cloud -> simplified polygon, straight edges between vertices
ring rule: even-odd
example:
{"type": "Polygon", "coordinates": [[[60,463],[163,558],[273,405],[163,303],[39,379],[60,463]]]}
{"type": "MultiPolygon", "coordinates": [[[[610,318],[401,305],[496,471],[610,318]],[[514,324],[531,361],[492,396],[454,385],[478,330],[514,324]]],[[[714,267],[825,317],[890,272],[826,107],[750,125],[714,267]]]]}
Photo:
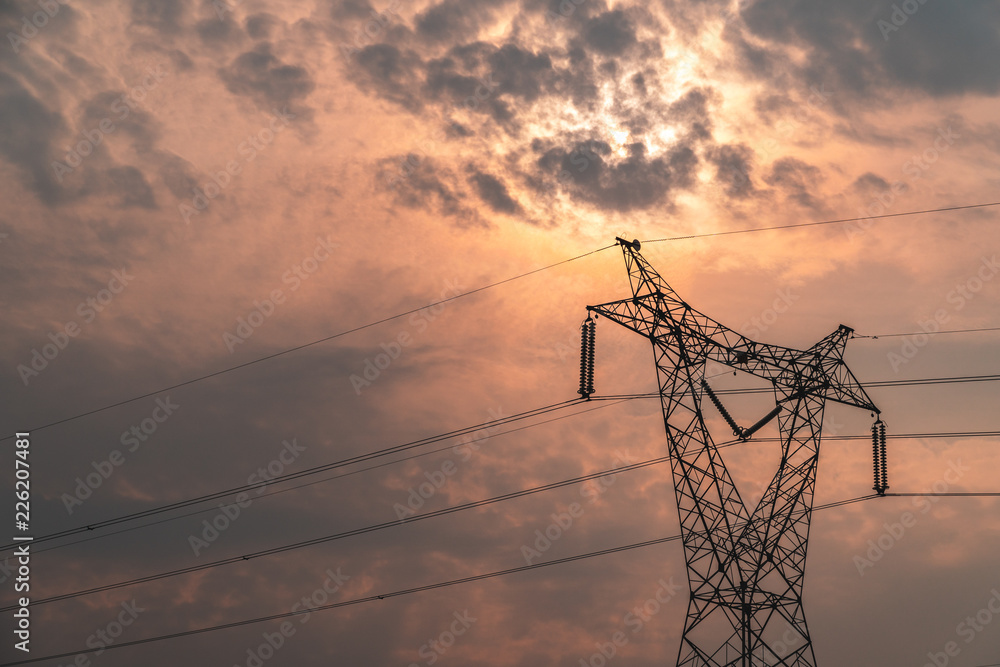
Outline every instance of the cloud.
{"type": "Polygon", "coordinates": [[[50,165],[53,157],[51,142],[54,136],[65,135],[66,124],[61,114],[50,109],[22,85],[20,81],[0,71],[0,114],[4,119],[5,130],[0,137],[0,154],[19,169],[24,183],[44,202],[51,205],[61,201],[66,194],[57,181],[50,165]]]}
{"type": "Polygon", "coordinates": [[[161,1],[157,0],[132,0],[131,9],[132,20],[134,24],[151,27],[162,33],[179,33],[182,29],[186,12],[188,8],[188,2],[184,0],[161,1]]]}
{"type": "Polygon", "coordinates": [[[479,196],[493,211],[510,215],[522,214],[523,210],[520,204],[510,195],[506,185],[493,175],[481,171],[470,165],[469,170],[470,174],[469,178],[475,187],[479,196]]]}
{"type": "Polygon", "coordinates": [[[488,0],[444,0],[420,13],[415,19],[416,35],[431,43],[463,41],[474,41],[480,29],[494,20],[497,13],[507,2],[498,3],[488,0]]]}
{"type": "Polygon", "coordinates": [[[416,91],[420,78],[417,68],[423,63],[413,52],[403,53],[396,47],[388,44],[373,44],[362,49],[356,53],[347,73],[362,90],[368,88],[373,90],[385,99],[393,102],[412,112],[418,112],[424,107],[424,102],[416,91]]]}
{"type": "Polygon", "coordinates": [[[804,207],[820,210],[821,206],[816,196],[823,177],[820,169],[799,159],[791,157],[784,157],[774,162],[770,171],[765,177],[766,182],[784,193],[785,197],[794,201],[804,207]]]}
{"type": "Polygon", "coordinates": [[[219,75],[229,91],[234,94],[250,97],[261,109],[270,110],[275,108],[281,110],[295,102],[308,96],[315,89],[315,83],[308,71],[304,67],[283,63],[273,52],[270,42],[263,42],[250,51],[244,53],[235,58],[227,67],[220,69],[219,75]]]}
{"type": "MultiPolygon", "coordinates": [[[[645,146],[639,142],[625,146],[626,156],[622,157],[613,152],[610,144],[599,140],[577,142],[569,148],[554,147],[544,151],[536,161],[544,180],[549,183],[556,183],[575,200],[593,205],[601,209],[622,212],[646,208],[670,202],[675,191],[692,187],[698,162],[697,156],[690,146],[677,145],[667,153],[654,159],[649,159],[645,146]]],[[[535,150],[541,149],[544,144],[538,143],[535,150]]]]}
{"type": "Polygon", "coordinates": [[[583,39],[586,45],[605,55],[619,56],[637,43],[635,29],[625,12],[619,9],[604,13],[588,20],[582,32],[583,39]]]}
{"type": "MultiPolygon", "coordinates": [[[[382,159],[377,163],[376,188],[381,191],[391,192],[395,202],[409,208],[422,210],[450,217],[454,225],[461,227],[490,225],[467,203],[468,196],[454,171],[429,157],[415,154],[406,154],[382,159]]],[[[494,192],[494,196],[501,197],[500,192],[494,192]]],[[[497,199],[498,205],[503,205],[501,199],[497,199]]]]}
{"type": "Polygon", "coordinates": [[[750,175],[752,169],[753,151],[748,146],[741,144],[737,145],[730,144],[719,146],[709,151],[709,161],[716,166],[715,176],[717,181],[723,185],[728,196],[738,198],[745,198],[753,194],[755,190],[750,175]]]}
{"type": "Polygon", "coordinates": [[[887,105],[892,90],[909,89],[936,97],[974,92],[994,95],[1000,85],[1000,36],[994,28],[1000,18],[1000,8],[991,3],[920,3],[911,15],[898,8],[900,4],[882,0],[874,4],[861,0],[848,0],[827,6],[804,1],[759,0],[742,10],[743,26],[763,45],[751,48],[737,28],[725,33],[748,61],[742,71],[759,79],[773,79],[790,73],[802,87],[822,82],[847,95],[870,98],[887,105]],[[791,47],[806,53],[804,59],[783,58],[791,47]]]}

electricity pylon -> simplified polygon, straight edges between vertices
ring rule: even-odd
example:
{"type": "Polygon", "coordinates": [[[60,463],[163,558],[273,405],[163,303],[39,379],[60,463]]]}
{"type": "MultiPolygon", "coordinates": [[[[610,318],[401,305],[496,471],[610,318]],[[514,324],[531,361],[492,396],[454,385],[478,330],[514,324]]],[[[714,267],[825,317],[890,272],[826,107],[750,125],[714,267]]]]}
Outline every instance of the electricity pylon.
{"type": "Polygon", "coordinates": [[[804,351],[755,342],[708,317],[686,304],[639,253],[639,242],[619,239],[631,283],[632,297],[586,308],[648,338],[653,345],[690,590],[690,597],[677,666],[816,666],[802,602],[807,546],[815,486],[824,405],[827,400],[879,412],[841,357],[852,329],[843,326],[804,351]],[[781,437],[781,463],[757,507],[747,509],[707,428],[702,408],[706,393],[742,441],[747,439],[767,422],[777,416],[781,437]],[[773,385],[776,407],[750,428],[739,428],[704,380],[708,360],[769,380],[773,385]],[[775,648],[779,643],[790,648],[780,656],[775,648]],[[789,631],[798,634],[797,641],[789,641],[789,631]]]}

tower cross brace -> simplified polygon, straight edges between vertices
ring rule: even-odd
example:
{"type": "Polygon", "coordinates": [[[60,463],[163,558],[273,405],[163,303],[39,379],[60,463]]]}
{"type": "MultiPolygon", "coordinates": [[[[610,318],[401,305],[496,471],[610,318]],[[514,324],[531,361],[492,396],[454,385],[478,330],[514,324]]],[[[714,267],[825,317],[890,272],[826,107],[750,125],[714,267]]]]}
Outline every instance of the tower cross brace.
{"type": "Polygon", "coordinates": [[[690,591],[688,607],[677,663],[679,667],[747,667],[761,665],[816,666],[816,662],[803,608],[802,595],[824,407],[827,400],[879,412],[841,357],[852,330],[843,325],[805,351],[756,342],[707,317],[684,302],[641,255],[639,242],[619,239],[630,280],[632,297],[586,308],[648,338],[653,346],[690,591]],[[702,406],[706,391],[705,368],[709,360],[769,380],[773,386],[781,444],[780,464],[756,508],[746,507],[705,424],[702,406]],[[792,631],[800,641],[786,641],[792,631]],[[778,644],[791,649],[777,653],[778,644]]]}

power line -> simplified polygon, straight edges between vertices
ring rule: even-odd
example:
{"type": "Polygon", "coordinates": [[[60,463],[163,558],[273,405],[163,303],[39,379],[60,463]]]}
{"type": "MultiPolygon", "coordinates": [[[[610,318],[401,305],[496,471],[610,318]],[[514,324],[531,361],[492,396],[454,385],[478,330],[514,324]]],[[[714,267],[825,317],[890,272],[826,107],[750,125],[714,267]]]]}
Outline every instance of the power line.
{"type": "MultiPolygon", "coordinates": [[[[980,382],[990,382],[1000,380],[1000,374],[988,374],[984,375],[962,376],[947,376],[893,380],[858,381],[864,388],[880,388],[904,386],[915,386],[980,382]]],[[[752,394],[773,393],[773,388],[765,387],[757,387],[753,388],[743,388],[717,389],[713,391],[717,395],[745,395],[752,394]]],[[[631,394],[617,394],[592,397],[591,400],[614,400],[624,398],[657,398],[661,395],[657,391],[631,394]]],[[[727,371],[718,375],[726,375],[730,372],[727,371]]]]}
{"type": "Polygon", "coordinates": [[[959,210],[999,206],[1000,202],[956,206],[905,212],[884,214],[862,218],[855,217],[775,226],[703,233],[656,239],[644,240],[640,243],[653,243],[738,234],[826,225],[850,222],[861,220],[871,220],[959,210]]]}
{"type": "MultiPolygon", "coordinates": [[[[176,389],[275,358],[350,334],[401,318],[424,309],[472,295],[603,251],[618,245],[612,244],[597,249],[470,290],[466,292],[443,299],[334,334],[227,368],[149,392],[29,429],[28,432],[36,432],[57,425],[95,414],[176,389]]],[[[0,437],[0,441],[15,438],[11,435],[0,437]]]]}
{"type": "MultiPolygon", "coordinates": [[[[129,514],[53,533],[35,538],[34,544],[90,531],[109,526],[221,498],[272,484],[278,483],[361,462],[467,434],[483,429],[510,423],[534,416],[538,416],[579,403],[579,398],[569,400],[471,426],[383,449],[298,471],[284,474],[258,483],[248,484],[129,514]]],[[[9,544],[0,547],[0,551],[16,548],[17,544],[9,544]]]]}
{"type": "MultiPolygon", "coordinates": [[[[36,538],[36,544],[58,538],[66,537],[133,520],[225,497],[257,488],[287,481],[417,447],[530,417],[537,416],[577,403],[580,399],[571,399],[561,403],[553,404],[496,420],[486,422],[389,448],[284,475],[254,484],[245,485],[98,522],[54,533],[36,538]]],[[[995,381],[1000,380],[1000,374],[972,376],[955,376],[874,381],[861,383],[868,388],[995,381]]],[[[992,431],[966,433],[893,435],[892,438],[913,437],[980,437],[993,435],[992,431]]],[[[773,389],[762,387],[758,388],[740,388],[715,390],[716,395],[738,395],[771,393],[773,389]]],[[[659,397],[658,392],[591,397],[591,400],[622,400],[659,397]]],[[[0,551],[16,548],[16,544],[8,544],[0,547],[0,551]]],[[[399,460],[408,460],[414,456],[399,460]]]]}
{"type": "Polygon", "coordinates": [[[884,496],[905,497],[921,497],[926,496],[949,497],[1000,497],[1000,492],[925,492],[921,493],[909,492],[904,492],[900,493],[885,493],[884,496]]]}
{"type": "MultiPolygon", "coordinates": [[[[415,587],[300,610],[281,613],[141,639],[107,645],[104,650],[116,649],[237,627],[310,613],[360,604],[468,583],[592,558],[679,540],[681,535],[673,535],[552,560],[415,587]]],[[[5,667],[92,653],[101,649],[88,648],[80,650],[45,656],[22,661],[0,664],[0,667],[5,667]]],[[[812,510],[817,511],[838,507],[880,497],[873,494],[816,506],[812,510]]]]}
{"type": "Polygon", "coordinates": [[[1000,331],[1000,327],[988,327],[986,328],[976,328],[936,331],[926,331],[869,335],[862,335],[856,334],[852,335],[852,339],[867,339],[876,340],[882,338],[927,335],[958,334],[987,332],[1000,331]]]}
{"type": "MultiPolygon", "coordinates": [[[[422,520],[485,506],[579,483],[610,475],[632,471],[669,461],[669,455],[633,464],[626,465],[569,479],[504,494],[413,516],[363,527],[241,555],[120,582],[100,586],[80,591],[38,599],[31,602],[31,606],[64,600],[190,573],[280,553],[415,522],[422,520]]],[[[0,608],[0,612],[16,609],[16,604],[0,608]]]]}
{"type": "MultiPolygon", "coordinates": [[[[423,457],[431,454],[438,453],[452,449],[453,445],[444,447],[385,462],[333,476],[282,489],[272,490],[254,497],[256,500],[300,489],[368,471],[423,457]]],[[[123,528],[113,532],[96,535],[72,542],[54,545],[43,549],[33,549],[32,553],[36,554],[71,546],[128,532],[216,510],[215,506],[165,518],[145,524],[123,528]]],[[[524,426],[466,441],[462,444],[470,444],[487,440],[554,422],[570,418],[593,411],[617,405],[631,399],[622,399],[569,414],[540,421],[524,426]]]]}

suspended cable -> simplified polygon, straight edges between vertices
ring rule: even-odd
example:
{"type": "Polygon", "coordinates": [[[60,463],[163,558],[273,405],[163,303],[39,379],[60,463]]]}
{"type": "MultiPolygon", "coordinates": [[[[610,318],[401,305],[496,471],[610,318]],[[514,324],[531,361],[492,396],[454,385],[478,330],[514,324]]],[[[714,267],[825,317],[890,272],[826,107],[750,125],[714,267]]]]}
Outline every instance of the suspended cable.
{"type": "MultiPolygon", "coordinates": [[[[418,307],[306,343],[188,380],[71,416],[57,420],[26,430],[30,432],[35,432],[121,406],[168,391],[180,388],[310,347],[413,314],[427,308],[459,299],[589,256],[616,246],[612,244],[523,273],[418,307]]],[[[11,435],[0,437],[0,441],[15,438],[11,435]]]]}
{"type": "MultiPolygon", "coordinates": [[[[343,466],[410,448],[428,444],[451,437],[458,437],[469,432],[507,422],[502,420],[494,420],[459,430],[372,453],[288,474],[255,484],[238,487],[139,512],[54,533],[36,538],[35,543],[95,530],[107,526],[221,498],[229,495],[343,466]]],[[[863,386],[870,388],[998,381],[1000,374],[973,376],[959,376],[862,382],[863,386]]],[[[577,398],[515,415],[503,420],[513,420],[539,415],[550,409],[559,409],[575,403],[577,398]]],[[[721,395],[772,393],[772,388],[725,389],[710,392],[710,397],[721,395]]],[[[592,400],[617,400],[637,398],[659,398],[659,393],[643,393],[588,397],[592,400]]],[[[955,437],[980,437],[993,433],[987,432],[955,433],[955,437]]],[[[951,437],[952,434],[910,434],[902,437],[951,437]]],[[[0,552],[16,548],[16,544],[6,544],[0,548],[0,552]]],[[[759,438],[758,442],[768,442],[759,438]]]]}
{"type": "Polygon", "coordinates": [[[998,206],[1000,202],[945,207],[905,212],[884,214],[860,218],[856,217],[773,226],[693,234],[680,236],[646,240],[640,241],[643,244],[663,242],[749,233],[816,226],[852,222],[860,220],[871,220],[951,211],[998,206]]]}
{"type": "MultiPolygon", "coordinates": [[[[254,497],[254,501],[273,496],[380,468],[438,453],[452,449],[453,445],[443,447],[362,468],[345,473],[281,489],[274,489],[254,497]]],[[[33,555],[112,536],[204,513],[216,511],[217,507],[209,507],[199,510],[165,518],[159,520],[106,533],[95,535],[71,542],[54,545],[41,549],[32,549],[33,555]]],[[[462,444],[470,444],[484,441],[573,417],[586,413],[620,404],[630,399],[624,399],[619,401],[606,403],[566,415],[555,417],[512,429],[470,440],[463,440],[462,444]]]]}
{"type": "MultiPolygon", "coordinates": [[[[478,581],[543,568],[680,540],[681,535],[672,535],[567,557],[430,584],[303,609],[264,616],[141,639],[111,644],[103,647],[105,651],[189,636],[316,612],[366,603],[478,581]]],[[[102,649],[84,648],[65,653],[49,655],[27,660],[0,664],[0,667],[7,667],[92,653],[102,649]]],[[[820,511],[879,497],[873,494],[815,506],[812,511],[820,511]]],[[[792,514],[800,514],[805,510],[800,510],[792,514]]]]}
{"type": "MultiPolygon", "coordinates": [[[[563,409],[578,402],[578,398],[565,401],[475,425],[372,452],[358,455],[337,461],[274,477],[269,480],[239,486],[181,501],[64,530],[35,538],[34,544],[86,532],[121,523],[162,513],[248,491],[273,484],[278,484],[287,481],[369,460],[482,430],[563,409]]],[[[0,547],[0,551],[16,548],[17,544],[8,544],[0,547]]]]}
{"type": "Polygon", "coordinates": [[[927,331],[866,335],[852,334],[851,339],[867,339],[876,340],[882,338],[927,335],[958,334],[987,332],[1000,331],[1000,327],[988,327],[986,328],[975,328],[937,331],[927,331]]]}
{"type": "Polygon", "coordinates": [[[885,496],[900,497],[922,497],[926,496],[949,497],[1000,497],[1000,492],[911,492],[903,493],[886,493],[885,496]]]}
{"type": "MultiPolygon", "coordinates": [[[[190,573],[285,552],[427,519],[485,506],[583,482],[614,474],[619,474],[670,461],[670,455],[627,465],[526,489],[421,514],[372,525],[241,555],[120,582],[108,584],[70,593],[32,600],[32,607],[52,602],[64,600],[190,573]]],[[[16,609],[17,605],[0,608],[2,612],[16,609]]]]}

